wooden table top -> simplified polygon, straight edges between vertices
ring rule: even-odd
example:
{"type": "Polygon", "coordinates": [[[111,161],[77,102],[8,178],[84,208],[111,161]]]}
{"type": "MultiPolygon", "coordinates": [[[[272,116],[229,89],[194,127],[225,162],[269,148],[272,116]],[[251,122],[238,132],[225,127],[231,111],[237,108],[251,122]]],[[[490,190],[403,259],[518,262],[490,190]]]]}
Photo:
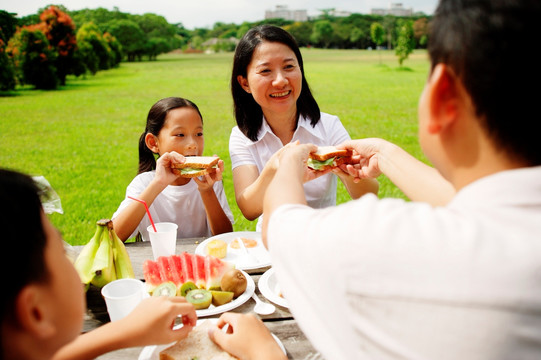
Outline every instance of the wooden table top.
{"type": "MultiPolygon", "coordinates": [[[[258,315],[269,329],[284,345],[289,359],[304,359],[317,360],[323,358],[314,348],[300,329],[288,309],[274,304],[276,308],[275,313],[268,315],[258,315]]],[[[83,333],[96,328],[109,321],[105,303],[98,288],[91,286],[87,293],[87,311],[83,328],[83,333]]],[[[151,246],[149,242],[138,242],[134,243],[127,243],[126,247],[133,265],[135,277],[143,280],[143,262],[148,259],[153,259],[151,246]]],[[[118,350],[101,356],[97,359],[107,360],[138,359],[143,347],[118,350]]],[[[205,240],[205,238],[177,239],[176,255],[185,251],[193,254],[198,244],[205,240]]],[[[256,284],[255,292],[262,301],[272,303],[261,294],[257,285],[260,277],[269,267],[251,270],[246,270],[256,284]]],[[[244,313],[251,313],[256,302],[250,298],[247,302],[230,311],[244,313]]],[[[220,314],[206,317],[204,318],[218,318],[220,314]]]]}

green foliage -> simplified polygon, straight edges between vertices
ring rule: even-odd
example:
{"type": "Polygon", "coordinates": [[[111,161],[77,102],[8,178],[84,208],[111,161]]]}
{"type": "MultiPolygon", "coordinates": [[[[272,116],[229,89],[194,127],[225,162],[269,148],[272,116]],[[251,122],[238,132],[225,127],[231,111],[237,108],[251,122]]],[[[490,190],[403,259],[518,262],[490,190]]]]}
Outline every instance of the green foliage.
{"type": "Polygon", "coordinates": [[[113,35],[118,40],[122,47],[124,53],[127,57],[127,61],[134,61],[138,58],[141,58],[144,53],[145,41],[145,35],[137,23],[131,20],[120,20],[109,24],[107,31],[113,35]]]}
{"type": "Polygon", "coordinates": [[[404,20],[400,20],[398,24],[398,29],[397,44],[395,49],[395,53],[398,57],[399,65],[402,66],[404,60],[408,58],[409,54],[411,54],[415,46],[413,34],[413,26],[411,21],[404,20]]]}
{"type": "Polygon", "coordinates": [[[20,83],[33,85],[38,89],[55,89],[58,84],[58,80],[55,67],[56,53],[50,47],[47,39],[43,32],[38,29],[21,28],[10,40],[8,47],[8,53],[11,53],[16,69],[16,74],[20,83]]]}
{"type": "Polygon", "coordinates": [[[80,27],[77,33],[77,40],[79,56],[88,71],[93,75],[99,70],[109,69],[112,65],[114,61],[114,54],[110,48],[108,43],[104,38],[100,30],[96,24],[89,22],[80,27]]]}
{"type": "MultiPolygon", "coordinates": [[[[64,214],[51,214],[51,221],[61,230],[66,241],[72,244],[84,244],[93,236],[96,220],[111,217],[125,195],[126,187],[136,174],[138,159],[137,141],[144,128],[148,110],[158,99],[168,96],[182,96],[194,101],[202,111],[205,127],[205,155],[218,154],[225,162],[224,185],[229,204],[235,217],[234,230],[239,231],[255,229],[255,223],[244,219],[235,202],[228,146],[231,129],[235,126],[229,84],[232,56],[231,52],[211,54],[170,54],[158,56],[158,61],[123,63],[117,68],[98,72],[95,76],[85,79],[68,76],[67,86],[56,92],[16,90],[16,96],[0,97],[0,134],[4,135],[0,144],[0,163],[2,167],[14,168],[31,174],[45,176],[61,197],[64,214]]],[[[323,50],[311,48],[302,50],[305,68],[311,89],[322,111],[339,116],[342,122],[353,138],[368,137],[383,137],[401,146],[413,155],[425,161],[417,140],[417,101],[424,85],[429,67],[425,51],[416,51],[409,57],[408,64],[412,71],[396,71],[396,60],[393,51],[382,51],[383,66],[379,66],[378,54],[372,51],[358,50],[323,50]]],[[[380,197],[406,197],[382,175],[380,181],[380,197]]],[[[351,199],[339,180],[338,203],[351,199]]]]}
{"type": "Polygon", "coordinates": [[[313,29],[310,39],[313,43],[320,45],[325,48],[329,48],[333,36],[334,30],[329,20],[320,20],[315,23],[313,29]]]}
{"type": "Polygon", "coordinates": [[[379,23],[375,22],[371,24],[370,29],[370,35],[373,42],[378,46],[383,44],[384,40],[384,36],[385,34],[383,26],[379,23]]]}
{"type": "Polygon", "coordinates": [[[10,58],[7,56],[5,42],[0,38],[0,91],[4,91],[11,90],[15,89],[16,82],[15,81],[15,72],[10,58]]]}

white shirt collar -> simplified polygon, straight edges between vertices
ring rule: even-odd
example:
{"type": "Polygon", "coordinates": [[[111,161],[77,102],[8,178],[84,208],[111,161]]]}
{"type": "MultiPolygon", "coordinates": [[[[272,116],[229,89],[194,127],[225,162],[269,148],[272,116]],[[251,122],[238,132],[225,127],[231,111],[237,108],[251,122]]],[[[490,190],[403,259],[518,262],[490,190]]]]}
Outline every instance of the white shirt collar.
{"type": "Polygon", "coordinates": [[[481,178],[467,185],[459,191],[449,204],[449,208],[458,207],[462,207],[466,205],[478,207],[491,207],[497,204],[501,205],[505,204],[510,205],[534,205],[539,206],[541,197],[541,166],[536,166],[503,171],[481,178]]]}
{"type": "MultiPolygon", "coordinates": [[[[311,134],[311,135],[320,139],[325,140],[321,132],[321,130],[319,126],[312,127],[309,120],[300,115],[297,127],[293,136],[292,141],[299,139],[299,135],[304,131],[306,131],[311,134]]],[[[267,121],[263,115],[262,125],[258,133],[258,140],[252,143],[255,144],[262,140],[267,134],[272,134],[272,136],[276,137],[267,121]]]]}

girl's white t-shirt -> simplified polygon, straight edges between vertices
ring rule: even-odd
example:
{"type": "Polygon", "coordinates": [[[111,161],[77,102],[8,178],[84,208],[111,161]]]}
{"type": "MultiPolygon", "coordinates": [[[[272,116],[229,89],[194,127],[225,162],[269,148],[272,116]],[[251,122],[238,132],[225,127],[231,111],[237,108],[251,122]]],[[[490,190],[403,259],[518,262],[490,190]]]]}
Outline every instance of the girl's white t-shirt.
{"type": "MultiPolygon", "coordinates": [[[[192,180],[185,185],[181,186],[169,185],[160,193],[149,207],[150,213],[154,222],[172,222],[178,225],[177,238],[206,237],[213,235],[208,223],[204,205],[197,187],[196,182],[192,180]]],[[[138,175],[134,178],[127,188],[125,198],[113,215],[113,219],[123,210],[134,201],[127,196],[138,197],[149,184],[155,175],[155,171],[150,171],[138,175]]],[[[223,187],[223,183],[221,181],[214,183],[214,190],[219,201],[226,215],[233,224],[234,218],[227,201],[223,187]]],[[[148,215],[145,214],[135,231],[129,237],[135,237],[139,231],[144,241],[149,241],[147,227],[151,225],[148,215]]]]}

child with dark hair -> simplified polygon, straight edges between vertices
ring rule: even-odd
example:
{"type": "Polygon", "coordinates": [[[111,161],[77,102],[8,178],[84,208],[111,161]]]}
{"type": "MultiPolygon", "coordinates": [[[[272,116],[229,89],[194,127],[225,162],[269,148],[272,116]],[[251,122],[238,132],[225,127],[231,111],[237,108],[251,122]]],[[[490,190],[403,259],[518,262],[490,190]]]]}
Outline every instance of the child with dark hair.
{"type": "Polygon", "coordinates": [[[66,254],[60,233],[52,225],[42,209],[38,187],[29,176],[13,171],[0,169],[0,203],[11,205],[0,207],[0,215],[4,224],[3,251],[15,260],[0,261],[1,272],[5,275],[1,300],[1,335],[0,359],[24,360],[29,359],[92,359],[107,352],[123,348],[156,344],[166,344],[186,337],[196,323],[197,317],[193,306],[180,297],[157,297],[146,299],[137,306],[132,313],[120,320],[106,324],[93,331],[80,335],[84,317],[85,305],[84,291],[79,276],[66,254]],[[172,326],[178,316],[182,317],[183,327],[173,330],[172,326]]]}
{"type": "Polygon", "coordinates": [[[148,114],[146,127],[139,140],[139,169],[138,174],[126,189],[126,196],[113,216],[114,227],[118,235],[123,241],[140,233],[144,241],[148,239],[147,227],[151,224],[143,204],[128,198],[130,196],[144,200],[147,204],[154,222],[172,222],[178,224],[178,236],[183,238],[209,236],[232,231],[233,216],[228,204],[221,181],[224,168],[223,161],[219,161],[217,171],[200,177],[188,178],[180,177],[170,166],[175,163],[183,163],[186,156],[202,156],[204,146],[203,119],[197,106],[189,100],[177,97],[169,97],[160,100],[152,106],[148,114]]]}

